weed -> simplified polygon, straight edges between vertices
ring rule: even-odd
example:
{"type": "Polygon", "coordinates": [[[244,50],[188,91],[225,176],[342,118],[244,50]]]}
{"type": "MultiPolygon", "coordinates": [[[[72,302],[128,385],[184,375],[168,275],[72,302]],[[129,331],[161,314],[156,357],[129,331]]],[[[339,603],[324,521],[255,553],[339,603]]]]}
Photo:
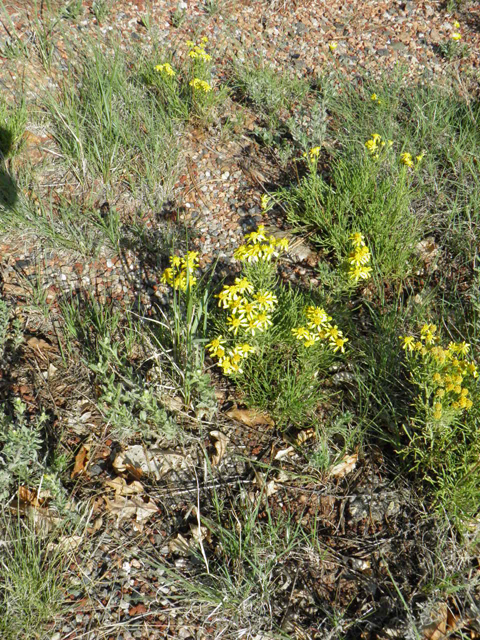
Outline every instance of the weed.
{"type": "Polygon", "coordinates": [[[74,80],[81,83],[79,91],[73,83],[64,85],[60,101],[51,98],[48,105],[55,128],[55,136],[62,151],[81,183],[89,176],[93,180],[99,173],[106,186],[128,169],[130,187],[134,190],[141,188],[150,198],[165,197],[171,187],[175,175],[177,155],[173,120],[160,101],[142,85],[135,83],[135,76],[128,71],[127,63],[118,49],[113,57],[106,56],[95,48],[93,54],[79,65],[80,78],[74,80]]]}
{"type": "Polygon", "coordinates": [[[67,5],[64,10],[63,16],[67,19],[76,20],[83,15],[83,11],[82,0],[71,0],[67,5]]]}
{"type": "Polygon", "coordinates": [[[110,0],[94,0],[93,4],[91,9],[93,14],[99,23],[102,23],[108,15],[111,9],[110,0]]]}
{"type": "Polygon", "coordinates": [[[176,28],[180,28],[184,22],[186,18],[186,11],[179,5],[175,11],[173,13],[171,18],[172,26],[176,28]]]}
{"type": "Polygon", "coordinates": [[[39,638],[40,634],[47,633],[51,624],[61,612],[65,579],[65,565],[70,555],[58,550],[47,552],[48,539],[43,539],[25,522],[19,516],[17,520],[2,514],[2,558],[0,562],[0,582],[2,586],[0,593],[0,635],[6,640],[16,640],[20,638],[39,638]]]}
{"type": "Polygon", "coordinates": [[[46,462],[43,458],[44,436],[44,428],[47,421],[47,415],[43,412],[31,421],[27,417],[26,406],[18,397],[13,400],[13,415],[9,416],[2,408],[0,415],[0,442],[2,446],[0,453],[1,468],[0,473],[0,497],[3,501],[8,498],[13,488],[19,484],[34,484],[39,482],[46,462]]]}
{"type": "Polygon", "coordinates": [[[186,407],[193,408],[192,403],[199,390],[205,399],[205,392],[209,386],[208,379],[203,375],[204,353],[204,344],[206,340],[208,309],[211,295],[209,290],[212,274],[197,285],[195,272],[198,267],[198,252],[189,251],[184,257],[172,255],[170,259],[170,266],[163,273],[161,280],[172,287],[172,304],[169,311],[159,309],[161,320],[155,322],[158,329],[152,336],[154,342],[171,366],[171,376],[179,380],[186,407]]]}
{"type": "Polygon", "coordinates": [[[21,148],[27,122],[27,112],[25,100],[22,96],[19,103],[12,106],[7,103],[4,97],[0,97],[0,159],[5,159],[16,155],[21,148]]]}

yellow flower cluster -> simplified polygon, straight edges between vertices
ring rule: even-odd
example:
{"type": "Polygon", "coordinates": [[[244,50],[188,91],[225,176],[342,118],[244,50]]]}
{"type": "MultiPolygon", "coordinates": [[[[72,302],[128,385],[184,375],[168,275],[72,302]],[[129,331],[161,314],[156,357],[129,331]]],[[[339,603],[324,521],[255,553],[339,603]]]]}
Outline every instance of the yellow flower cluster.
{"type": "Polygon", "coordinates": [[[353,246],[353,250],[349,254],[348,260],[349,266],[349,277],[356,283],[360,280],[365,280],[369,278],[371,274],[372,268],[369,264],[370,263],[371,255],[369,248],[366,246],[364,237],[360,232],[355,232],[349,238],[353,246]]]}
{"type": "Polygon", "coordinates": [[[198,279],[193,275],[198,266],[198,252],[192,251],[188,251],[185,257],[177,256],[173,256],[169,257],[170,267],[165,269],[161,277],[161,282],[166,283],[176,290],[180,290],[184,292],[189,288],[195,285],[198,279]]]}
{"type": "Polygon", "coordinates": [[[348,339],[344,337],[342,331],[338,329],[338,326],[331,324],[332,317],[327,314],[323,308],[315,306],[308,306],[305,311],[305,315],[308,321],[306,326],[297,327],[292,329],[292,333],[295,335],[296,339],[302,342],[305,347],[312,347],[317,341],[326,340],[334,352],[341,351],[342,353],[346,350],[344,346],[348,339]]]}
{"type": "Polygon", "coordinates": [[[238,247],[234,253],[234,258],[241,261],[252,263],[260,261],[270,261],[273,257],[277,257],[284,251],[288,250],[288,238],[281,238],[277,239],[272,236],[268,236],[265,232],[265,225],[259,225],[256,231],[250,233],[245,236],[247,243],[238,247]]]}
{"type": "Polygon", "coordinates": [[[186,43],[190,50],[188,54],[190,58],[194,59],[198,59],[206,62],[211,60],[211,56],[205,52],[205,46],[208,41],[208,37],[203,37],[198,45],[191,41],[187,41],[186,43]]]}
{"type": "Polygon", "coordinates": [[[235,284],[229,286],[225,285],[222,290],[217,296],[220,299],[218,305],[231,312],[227,319],[228,329],[236,336],[238,332],[247,333],[253,336],[266,330],[272,325],[271,313],[277,303],[277,297],[272,292],[266,291],[259,291],[255,293],[253,285],[247,278],[235,278],[235,284]]]}
{"type": "Polygon", "coordinates": [[[337,49],[338,45],[338,43],[334,41],[331,41],[329,44],[329,48],[332,53],[337,49]]]}
{"type": "Polygon", "coordinates": [[[230,375],[243,372],[241,365],[243,360],[247,357],[249,353],[255,352],[255,347],[247,343],[242,343],[235,346],[231,349],[227,351],[225,347],[225,339],[220,335],[212,340],[206,347],[212,357],[218,359],[217,365],[222,368],[225,375],[230,375]]]}
{"type": "MultiPolygon", "coordinates": [[[[254,336],[265,331],[273,324],[271,318],[272,312],[278,301],[274,293],[262,290],[255,292],[253,284],[246,277],[236,278],[233,285],[225,285],[222,290],[217,296],[219,300],[218,305],[230,313],[227,318],[227,328],[236,338],[239,334],[254,336]]],[[[242,373],[241,364],[242,360],[255,351],[255,347],[246,342],[236,345],[227,352],[223,335],[211,340],[207,347],[211,356],[218,359],[217,365],[222,368],[225,375],[242,373]]]]}
{"type": "Polygon", "coordinates": [[[453,24],[454,29],[458,30],[454,32],[451,35],[451,39],[455,41],[459,41],[462,37],[461,33],[458,31],[460,28],[460,23],[457,21],[456,20],[453,24]]]}
{"type": "Polygon", "coordinates": [[[206,81],[202,80],[198,78],[195,78],[189,82],[189,85],[193,87],[193,89],[205,91],[203,92],[207,93],[212,90],[212,88],[210,84],[206,81]]]}
{"type": "Polygon", "coordinates": [[[168,63],[160,64],[155,66],[155,70],[159,72],[168,77],[175,77],[176,73],[169,63],[167,62],[168,63]]]}
{"type": "Polygon", "coordinates": [[[373,133],[370,140],[365,141],[365,146],[371,155],[375,160],[379,158],[380,154],[384,149],[389,149],[393,145],[393,141],[391,140],[384,141],[379,134],[373,133]]]}
{"type": "Polygon", "coordinates": [[[408,153],[409,152],[405,152],[401,154],[400,155],[400,162],[410,168],[414,168],[415,166],[415,161],[417,165],[421,162],[425,154],[425,151],[420,154],[416,156],[414,162],[412,154],[408,153]]]}
{"type": "Polygon", "coordinates": [[[379,105],[383,104],[383,101],[378,97],[376,93],[373,93],[371,96],[371,101],[376,103],[379,105]]]}
{"type": "Polygon", "coordinates": [[[318,160],[320,153],[320,146],[316,146],[316,147],[311,148],[308,153],[306,152],[303,153],[303,157],[312,163],[316,163],[318,160]]]}
{"type": "Polygon", "coordinates": [[[429,389],[429,397],[434,398],[430,403],[434,420],[440,420],[446,412],[460,413],[464,410],[469,410],[474,404],[469,397],[470,391],[467,386],[469,379],[478,377],[477,365],[467,358],[471,346],[465,342],[451,342],[446,349],[439,345],[440,339],[437,333],[437,327],[433,324],[425,324],[422,328],[418,341],[414,336],[400,336],[403,343],[402,348],[406,351],[408,358],[419,360],[421,366],[418,372],[422,379],[422,383],[429,389]]]}
{"type": "Polygon", "coordinates": [[[271,198],[270,197],[268,194],[263,194],[261,197],[261,208],[263,211],[267,211],[270,207],[270,202],[271,198]]]}

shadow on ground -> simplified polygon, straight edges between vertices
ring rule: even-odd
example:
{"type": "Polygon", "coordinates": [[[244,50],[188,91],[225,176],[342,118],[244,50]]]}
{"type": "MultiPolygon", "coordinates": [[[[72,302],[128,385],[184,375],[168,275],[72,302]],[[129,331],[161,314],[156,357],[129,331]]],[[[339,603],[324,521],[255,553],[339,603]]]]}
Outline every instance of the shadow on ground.
{"type": "Polygon", "coordinates": [[[13,179],[8,170],[6,164],[6,160],[12,147],[12,135],[10,131],[4,128],[0,127],[0,207],[11,208],[15,205],[17,198],[17,188],[15,180],[13,179]]]}

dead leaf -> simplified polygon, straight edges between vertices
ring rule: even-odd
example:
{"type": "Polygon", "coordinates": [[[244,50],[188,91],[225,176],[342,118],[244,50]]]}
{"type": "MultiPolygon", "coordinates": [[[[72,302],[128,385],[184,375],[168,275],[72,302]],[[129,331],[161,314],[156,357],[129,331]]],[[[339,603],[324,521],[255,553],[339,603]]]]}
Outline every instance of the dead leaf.
{"type": "Polygon", "coordinates": [[[54,515],[54,512],[50,509],[44,507],[36,506],[20,501],[16,501],[9,505],[10,511],[15,515],[20,514],[28,517],[33,526],[34,530],[39,536],[44,537],[48,535],[54,528],[61,524],[62,519],[54,515]]]}
{"type": "Polygon", "coordinates": [[[47,546],[47,552],[56,552],[66,553],[71,552],[77,549],[80,545],[83,539],[83,536],[75,535],[70,536],[61,536],[58,542],[50,542],[47,546]]]}
{"type": "Polygon", "coordinates": [[[175,539],[171,540],[168,544],[168,548],[170,553],[176,553],[180,555],[188,555],[190,551],[190,547],[188,541],[179,533],[175,539]]]}
{"type": "Polygon", "coordinates": [[[460,617],[454,615],[446,603],[442,603],[439,608],[438,614],[435,619],[431,624],[427,625],[422,628],[423,636],[424,640],[443,640],[450,636],[460,624],[460,617]]]}
{"type": "Polygon", "coordinates": [[[212,466],[218,466],[218,465],[225,455],[227,447],[227,444],[229,441],[228,437],[220,431],[211,431],[209,435],[216,439],[214,444],[216,452],[212,457],[212,461],[211,459],[212,466]]]}
{"type": "Polygon", "coordinates": [[[34,506],[39,506],[39,504],[36,490],[31,490],[24,486],[20,486],[18,490],[18,497],[21,502],[34,506]]]}
{"type": "Polygon", "coordinates": [[[423,636],[425,640],[441,640],[446,637],[447,628],[447,624],[448,608],[446,604],[442,603],[435,621],[428,625],[422,628],[423,636]]]}
{"type": "Polygon", "coordinates": [[[434,236],[429,236],[417,244],[415,249],[417,256],[427,264],[435,258],[439,252],[439,248],[436,243],[434,236]]]}
{"type": "Polygon", "coordinates": [[[358,458],[358,453],[345,456],[343,460],[338,464],[333,467],[330,471],[331,475],[336,477],[341,478],[351,472],[355,468],[358,458]]]}
{"type": "Polygon", "coordinates": [[[115,490],[116,496],[125,496],[130,495],[139,494],[144,492],[144,488],[142,484],[135,480],[129,484],[124,478],[118,476],[114,480],[106,481],[105,485],[115,490]]]}
{"type": "Polygon", "coordinates": [[[287,456],[295,451],[293,446],[291,446],[285,449],[281,450],[280,450],[275,454],[274,460],[279,460],[287,456]]]}
{"type": "Polygon", "coordinates": [[[250,427],[262,425],[270,426],[274,426],[274,422],[271,417],[266,414],[255,409],[244,409],[234,408],[226,413],[227,416],[240,422],[250,427]]]}
{"type": "Polygon", "coordinates": [[[75,458],[75,462],[74,467],[71,474],[71,479],[73,479],[80,475],[86,473],[86,469],[88,462],[89,458],[90,444],[85,444],[87,445],[82,445],[75,458]]]}
{"type": "Polygon", "coordinates": [[[95,533],[99,530],[100,530],[103,525],[103,520],[102,516],[98,516],[94,521],[92,526],[88,528],[88,531],[89,535],[93,535],[95,533]]]}
{"type": "Polygon", "coordinates": [[[147,450],[143,445],[135,445],[128,448],[124,451],[118,454],[113,462],[113,467],[117,473],[123,473],[127,471],[133,475],[137,479],[144,474],[148,475],[152,475],[158,480],[172,470],[176,471],[186,469],[190,466],[191,462],[190,458],[180,454],[174,453],[168,450],[158,449],[147,450]]]}
{"type": "Polygon", "coordinates": [[[152,501],[148,502],[137,496],[131,498],[118,496],[113,501],[104,496],[104,499],[109,510],[117,518],[116,527],[118,528],[122,520],[128,519],[134,516],[137,522],[140,526],[155,513],[158,511],[158,508],[152,501]]]}
{"type": "Polygon", "coordinates": [[[146,613],[147,609],[145,605],[141,603],[135,606],[134,606],[129,609],[129,615],[132,616],[141,615],[145,613],[146,613]]]}
{"type": "Polygon", "coordinates": [[[162,404],[169,410],[173,412],[181,412],[184,408],[184,403],[182,399],[178,396],[163,396],[161,399],[162,404]]]}
{"type": "Polygon", "coordinates": [[[54,351],[55,349],[53,346],[41,338],[33,336],[26,340],[26,344],[33,350],[43,356],[45,351],[54,351]]]}

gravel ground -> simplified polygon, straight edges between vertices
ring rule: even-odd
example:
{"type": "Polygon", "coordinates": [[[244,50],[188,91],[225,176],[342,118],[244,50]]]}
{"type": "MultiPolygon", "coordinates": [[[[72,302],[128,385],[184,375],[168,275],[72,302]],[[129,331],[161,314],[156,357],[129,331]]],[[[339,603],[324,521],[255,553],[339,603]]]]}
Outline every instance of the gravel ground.
{"type": "MultiPolygon", "coordinates": [[[[368,72],[374,76],[402,64],[408,77],[442,83],[454,72],[468,88],[478,81],[480,58],[480,5],[467,2],[454,16],[447,13],[443,2],[355,0],[274,0],[270,1],[218,0],[218,11],[209,16],[204,2],[115,1],[105,22],[99,25],[91,12],[92,1],[83,1],[84,16],[76,21],[64,21],[65,37],[57,42],[56,58],[50,75],[30,60],[23,67],[18,61],[0,57],[0,84],[6,96],[15,91],[16,81],[24,73],[28,100],[32,102],[46,89],[54,90],[67,68],[65,46],[73,47],[88,35],[103,41],[110,32],[122,33],[122,47],[148,46],[152,38],[144,26],[147,16],[156,39],[171,48],[196,35],[206,35],[218,61],[215,71],[220,82],[232,60],[257,60],[308,78],[340,71],[355,83],[368,72]],[[449,39],[454,19],[458,20],[470,55],[452,64],[441,57],[438,46],[449,39]],[[331,42],[339,44],[333,55],[328,48],[331,42]]],[[[70,615],[51,629],[50,640],[195,638],[199,640],[215,637],[221,628],[175,607],[172,586],[167,586],[153,552],[181,567],[185,559],[172,553],[168,544],[184,525],[195,493],[175,494],[179,487],[193,487],[202,475],[202,465],[192,462],[185,477],[169,476],[151,486],[149,496],[157,509],[144,528],[132,521],[116,521],[106,508],[107,482],[115,478],[111,465],[116,443],[99,436],[100,444],[75,498],[80,502],[95,493],[90,534],[94,542],[87,561],[72,567],[73,585],[66,596],[71,602],[70,615]]],[[[283,487],[272,498],[271,509],[284,510],[284,505],[298,505],[300,519],[307,501],[312,512],[323,513],[323,541],[336,552],[336,563],[325,563],[315,575],[315,562],[305,563],[313,585],[320,575],[323,592],[316,597],[334,601],[340,582],[344,589],[345,606],[356,597],[359,611],[367,611],[368,595],[377,590],[367,561],[382,574],[381,555],[371,541],[377,541],[383,553],[396,554],[399,576],[407,565],[407,581],[418,569],[412,559],[422,552],[416,541],[428,537],[428,519],[415,539],[412,530],[412,497],[390,492],[382,460],[361,462],[361,472],[329,495],[328,488],[283,487]]],[[[193,233],[193,244],[201,250],[204,264],[220,257],[220,274],[230,268],[232,251],[246,230],[262,220],[260,202],[264,184],[280,180],[278,167],[267,158],[258,157],[249,137],[228,141],[212,128],[206,137],[192,130],[185,145],[180,176],[172,195],[173,207],[193,233]]],[[[53,316],[59,302],[73,291],[92,288],[100,301],[112,300],[148,311],[152,299],[163,297],[159,279],[162,266],[151,255],[147,261],[126,243],[118,254],[101,247],[96,258],[88,258],[75,251],[46,246],[31,232],[20,237],[14,231],[0,238],[0,265],[3,296],[21,308],[28,304],[33,292],[41,290],[53,316]]],[[[271,464],[271,452],[287,447],[268,428],[248,429],[227,420],[221,427],[228,436],[230,451],[221,467],[222,478],[237,478],[252,486],[256,481],[248,469],[234,468],[233,453],[240,452],[271,464]]],[[[65,377],[55,382],[58,395],[67,396],[63,417],[74,416],[77,423],[69,442],[73,450],[91,432],[102,434],[102,419],[88,403],[89,391],[65,377]]],[[[286,627],[292,638],[325,637],[313,615],[306,582],[295,595],[299,610],[286,627]]],[[[13,26],[23,40],[32,36],[33,1],[5,0],[10,21],[0,33],[0,51],[7,45],[13,26]]],[[[40,130],[30,131],[23,155],[34,164],[41,163],[53,148],[53,142],[40,130]]],[[[364,638],[403,638],[404,629],[389,618],[388,593],[376,593],[376,602],[383,606],[388,625],[364,638]]],[[[163,212],[146,211],[145,220],[155,239],[173,226],[167,207],[163,212]]],[[[43,397],[29,377],[19,376],[12,387],[30,406],[43,397]]],[[[30,319],[29,330],[55,342],[51,319],[36,315],[30,319]]],[[[76,188],[53,172],[43,176],[46,192],[54,179],[58,193],[74,193],[76,188]]],[[[310,253],[301,249],[289,257],[300,277],[308,273],[310,253]]],[[[128,194],[119,190],[116,206],[126,220],[133,204],[128,194]]],[[[266,639],[268,635],[248,633],[236,637],[266,639]]],[[[59,354],[50,356],[50,362],[62,370],[59,354]]],[[[211,450],[213,439],[207,434],[202,445],[211,450]]],[[[104,203],[104,194],[98,189],[98,207],[104,203]]],[[[44,393],[46,403],[51,401],[52,388],[44,393]]],[[[269,221],[281,228],[281,218],[269,221]]],[[[194,461],[199,449],[189,452],[194,461]]],[[[48,364],[38,361],[39,371],[48,364]]],[[[295,584],[285,592],[294,594],[295,584]]],[[[229,402],[226,390],[222,402],[229,402]]]]}

